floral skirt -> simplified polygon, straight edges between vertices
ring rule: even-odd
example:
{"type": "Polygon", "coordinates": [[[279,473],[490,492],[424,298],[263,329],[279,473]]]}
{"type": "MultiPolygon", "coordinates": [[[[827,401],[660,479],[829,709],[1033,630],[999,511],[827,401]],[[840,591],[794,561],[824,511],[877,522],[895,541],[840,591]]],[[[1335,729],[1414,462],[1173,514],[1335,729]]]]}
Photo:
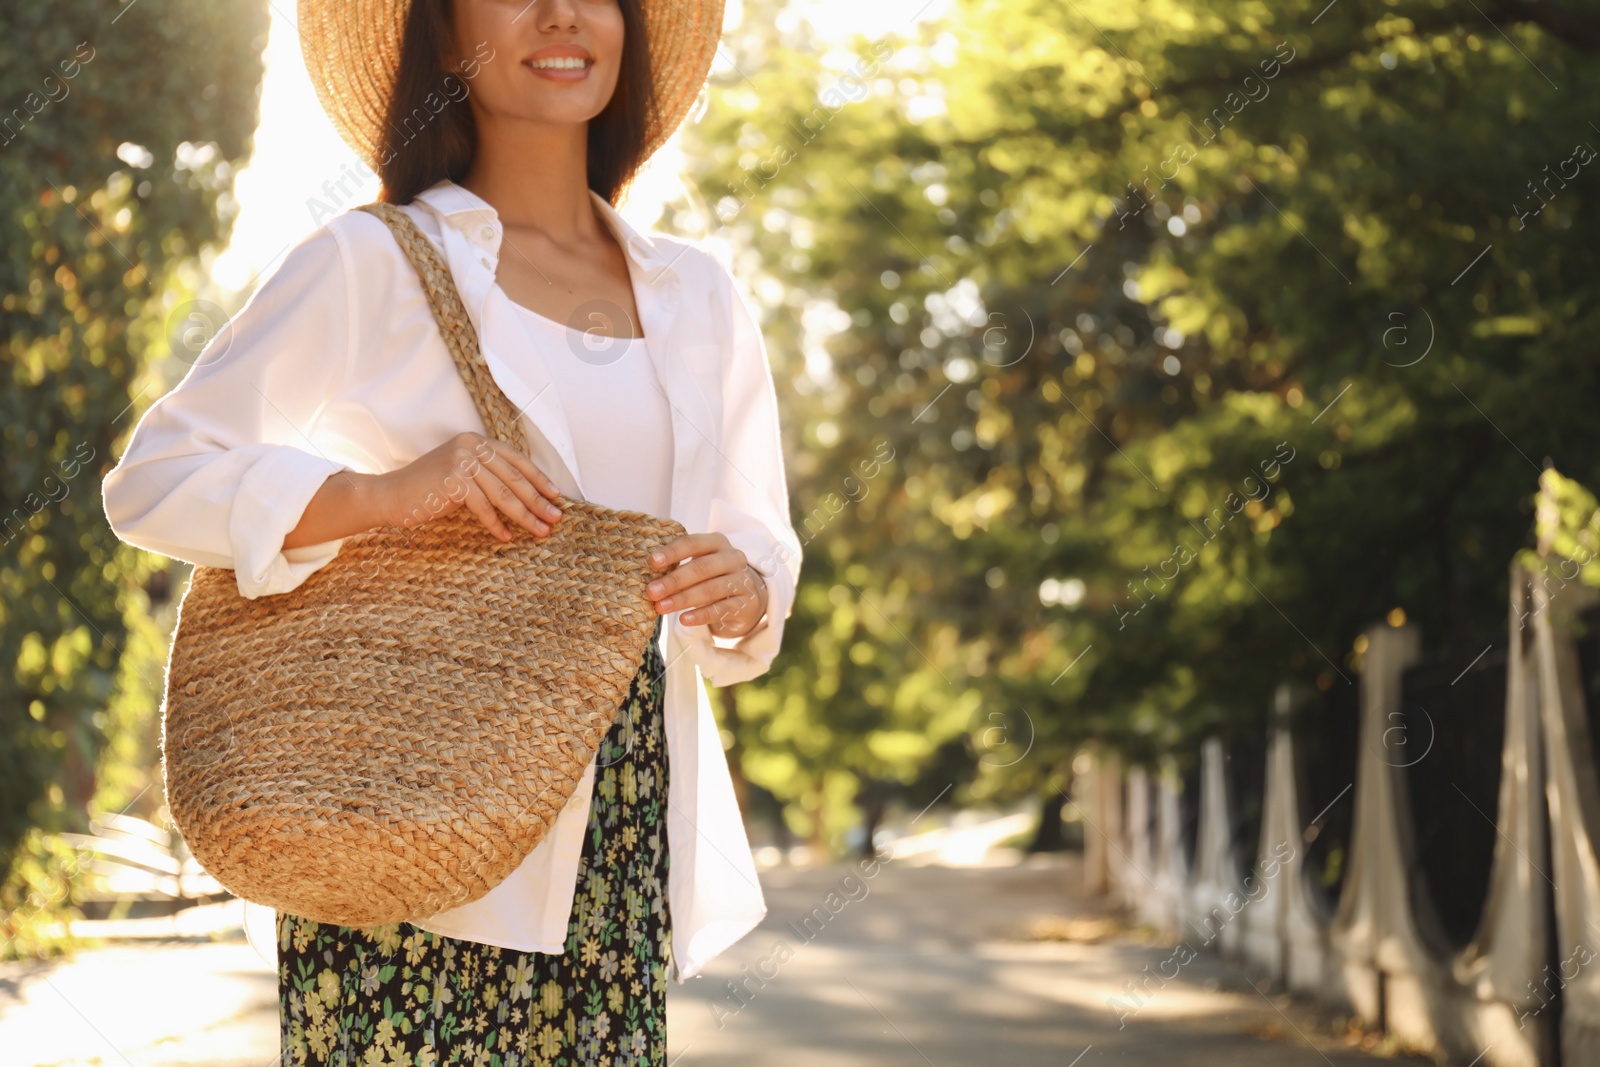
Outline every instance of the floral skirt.
{"type": "Polygon", "coordinates": [[[665,1003],[672,931],[665,896],[669,864],[666,836],[668,770],[664,724],[664,668],[658,643],[662,622],[658,616],[655,633],[616,721],[601,745],[564,953],[525,952],[436,934],[403,922],[359,929],[276,913],[282,1065],[483,1065],[487,1067],[657,1067],[666,1063],[665,1003]]]}

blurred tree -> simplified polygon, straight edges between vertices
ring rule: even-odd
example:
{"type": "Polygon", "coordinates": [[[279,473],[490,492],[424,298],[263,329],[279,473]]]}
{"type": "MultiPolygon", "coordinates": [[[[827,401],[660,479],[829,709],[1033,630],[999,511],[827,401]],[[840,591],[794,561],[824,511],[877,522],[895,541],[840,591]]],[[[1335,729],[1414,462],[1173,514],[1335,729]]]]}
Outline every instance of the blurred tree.
{"type": "Polygon", "coordinates": [[[947,23],[845,49],[819,44],[799,17],[749,4],[713,103],[687,150],[707,213],[761,302],[787,396],[796,516],[804,520],[884,441],[895,453],[891,473],[811,541],[791,638],[773,672],[743,693],[750,777],[789,797],[842,770],[913,781],[953,733],[970,730],[977,773],[963,795],[1058,788],[1072,746],[1095,736],[1143,760],[1209,733],[1261,728],[1274,684],[1295,677],[1324,689],[1354,684],[1359,630],[1378,617],[1419,621],[1430,654],[1441,655],[1503,629],[1507,561],[1531,540],[1531,497],[1547,459],[1588,485],[1600,474],[1600,440],[1588,428],[1596,400],[1600,222],[1593,208],[1600,132],[1587,108],[1600,84],[1600,19],[1566,4],[1250,2],[957,0],[947,23]],[[1017,761],[983,752],[992,712],[1032,746],[1017,761]],[[873,749],[875,739],[905,735],[920,744],[873,749]]]}
{"type": "Polygon", "coordinates": [[[70,852],[50,845],[46,831],[86,829],[87,803],[160,802],[153,760],[97,778],[97,765],[108,736],[137,749],[136,726],[150,723],[161,684],[161,635],[154,631],[142,582],[159,582],[158,561],[120,545],[107,526],[98,498],[99,480],[114,462],[114,444],[136,422],[137,382],[148,359],[188,317],[175,268],[225,238],[231,227],[233,170],[248,150],[256,119],[268,10],[258,3],[175,0],[156,5],[75,2],[8,6],[0,17],[0,227],[4,228],[0,315],[7,353],[0,395],[4,550],[0,557],[0,641],[12,666],[0,687],[0,945],[0,956],[32,952],[34,922],[68,901],[74,866],[70,852]]]}

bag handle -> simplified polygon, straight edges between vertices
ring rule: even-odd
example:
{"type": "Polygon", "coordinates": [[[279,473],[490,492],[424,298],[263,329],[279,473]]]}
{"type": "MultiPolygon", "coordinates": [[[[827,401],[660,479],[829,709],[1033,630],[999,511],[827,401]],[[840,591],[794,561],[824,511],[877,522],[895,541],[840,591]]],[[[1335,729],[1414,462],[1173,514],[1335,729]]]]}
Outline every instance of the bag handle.
{"type": "Polygon", "coordinates": [[[407,213],[395,205],[384,202],[372,202],[358,207],[383,220],[391,230],[419,277],[433,315],[486,428],[501,441],[529,453],[529,442],[519,413],[495,381],[482,353],[477,333],[467,313],[451,274],[432,243],[407,213]]]}

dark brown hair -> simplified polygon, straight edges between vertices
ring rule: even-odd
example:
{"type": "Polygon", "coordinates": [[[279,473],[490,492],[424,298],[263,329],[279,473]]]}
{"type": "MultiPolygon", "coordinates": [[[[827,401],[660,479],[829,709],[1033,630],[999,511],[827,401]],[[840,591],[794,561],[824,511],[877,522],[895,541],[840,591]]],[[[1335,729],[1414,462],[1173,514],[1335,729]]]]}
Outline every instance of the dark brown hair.
{"type": "MultiPolygon", "coordinates": [[[[407,14],[395,87],[377,151],[377,172],[381,182],[380,201],[397,204],[410,203],[416,195],[444,178],[459,182],[468,171],[477,147],[476,125],[470,105],[471,80],[485,62],[516,62],[518,57],[482,56],[488,44],[481,41],[473,58],[460,59],[458,69],[445,69],[443,59],[454,39],[453,0],[413,0],[407,14]]],[[[613,205],[643,164],[647,117],[655,109],[646,24],[639,0],[617,0],[624,19],[625,42],[616,89],[606,108],[587,125],[587,185],[613,205]]]]}

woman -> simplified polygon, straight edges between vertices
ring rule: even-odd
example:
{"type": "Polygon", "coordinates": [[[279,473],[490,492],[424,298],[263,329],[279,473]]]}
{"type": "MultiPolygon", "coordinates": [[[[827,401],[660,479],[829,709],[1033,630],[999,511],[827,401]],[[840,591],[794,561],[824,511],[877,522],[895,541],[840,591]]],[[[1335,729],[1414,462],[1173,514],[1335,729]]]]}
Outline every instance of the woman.
{"type": "Polygon", "coordinates": [[[240,312],[207,344],[181,383],[147,410],[103,490],[110,525],[127,542],[197,564],[232,567],[247,598],[290,591],[335,557],[344,538],[382,525],[407,526],[466,507],[502,539],[513,522],[543,538],[559,526],[559,494],[675,518],[691,533],[663,547],[648,594],[658,609],[657,631],[616,723],[550,832],[513,874],[476,902],[419,920],[362,930],[276,913],[283,1063],[664,1064],[667,967],[681,983],[755,926],[766,912],[702,676],[718,686],[760,675],[776,656],[798,578],[801,548],[790,522],[773,383],[758,327],[724,267],[692,243],[635,232],[612,207],[628,180],[682,120],[705,78],[721,28],[721,0],[300,0],[302,46],[323,104],[342,135],[383,180],[383,199],[402,207],[443,254],[496,382],[524,415],[531,456],[486,435],[413,271],[386,225],[350,208],[294,244],[240,312]]]}

